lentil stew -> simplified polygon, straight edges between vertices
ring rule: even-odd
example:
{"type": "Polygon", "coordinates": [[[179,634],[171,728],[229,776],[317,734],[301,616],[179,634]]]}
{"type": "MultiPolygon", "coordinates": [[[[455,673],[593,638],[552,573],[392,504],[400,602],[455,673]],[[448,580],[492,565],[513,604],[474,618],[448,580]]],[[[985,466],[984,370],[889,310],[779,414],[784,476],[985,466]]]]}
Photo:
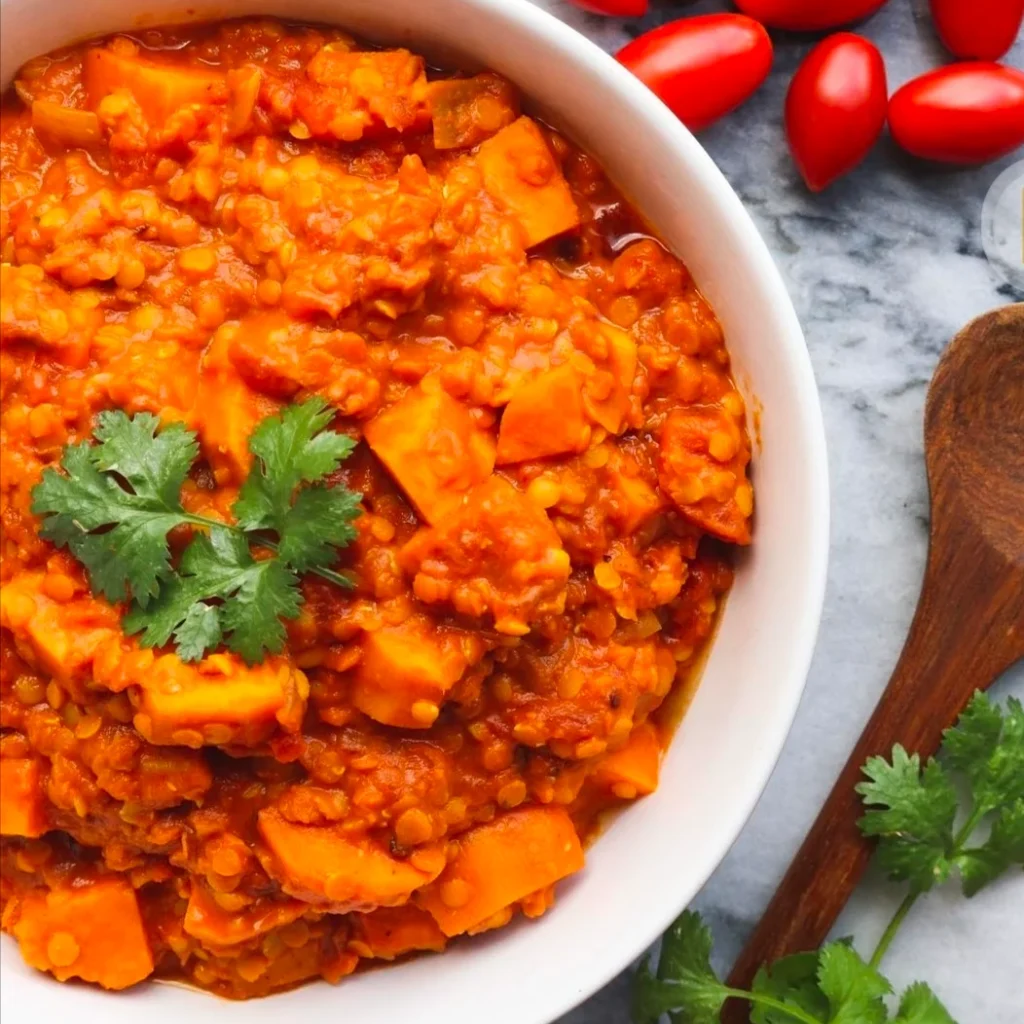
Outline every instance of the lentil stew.
{"type": "MultiPolygon", "coordinates": [[[[659,244],[585,151],[522,112],[516,88],[494,73],[446,77],[409,51],[368,49],[337,29],[251,20],[154,30],[77,46],[29,62],[0,112],[1,554],[0,567],[0,875],[4,926],[32,967],[120,990],[152,977],[178,977],[232,998],[255,997],[317,978],[337,981],[366,962],[393,959],[546,912],[559,880],[579,870],[604,812],[654,791],[667,724],[659,713],[699,657],[731,579],[731,550],[751,542],[750,440],[719,323],[682,263],[659,244]],[[284,651],[253,665],[224,650],[188,664],[169,648],[147,649],[120,628],[125,608],[93,595],[82,565],[41,537],[30,494],[67,445],[89,440],[100,412],[149,413],[197,432],[201,453],[180,494],[188,512],[226,522],[253,458],[248,439],[263,418],[311,395],[329,402],[337,429],[360,443],[334,475],[363,496],[355,541],[337,559],[353,590],[307,574],[284,651]]],[[[171,534],[179,554],[194,528],[171,534]]]]}

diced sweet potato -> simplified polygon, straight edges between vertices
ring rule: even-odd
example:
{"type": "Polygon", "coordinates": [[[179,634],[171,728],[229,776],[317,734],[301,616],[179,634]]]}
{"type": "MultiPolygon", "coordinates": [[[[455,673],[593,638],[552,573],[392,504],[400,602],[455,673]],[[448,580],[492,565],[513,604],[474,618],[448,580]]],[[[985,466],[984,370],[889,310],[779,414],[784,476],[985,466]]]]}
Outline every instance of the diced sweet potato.
{"type": "Polygon", "coordinates": [[[175,655],[160,656],[138,682],[141,692],[135,727],[152,743],[198,747],[205,743],[220,745],[229,742],[251,745],[265,738],[281,718],[298,708],[297,719],[308,694],[308,682],[302,672],[292,666],[286,657],[269,657],[261,664],[250,666],[234,655],[214,654],[195,665],[185,664],[175,655]]]}
{"type": "Polygon", "coordinates": [[[661,752],[661,745],[657,729],[652,723],[644,722],[635,726],[625,746],[603,758],[596,773],[598,780],[615,789],[618,795],[629,797],[631,789],[635,795],[646,795],[657,789],[661,752]]]}
{"type": "Polygon", "coordinates": [[[496,631],[517,636],[529,632],[530,622],[564,610],[571,560],[545,511],[502,477],[493,476],[473,489],[438,525],[418,531],[407,543],[400,554],[403,567],[414,575],[414,594],[427,604],[450,603],[459,614],[477,617],[492,614],[496,631]]]}
{"type": "Polygon", "coordinates": [[[306,68],[307,82],[299,83],[295,96],[295,111],[315,137],[329,137],[348,142],[395,132],[418,131],[429,125],[429,112],[427,102],[428,86],[423,58],[404,49],[360,51],[329,43],[313,56],[306,68]]]}
{"type": "Polygon", "coordinates": [[[746,478],[746,467],[750,457],[748,442],[737,420],[723,409],[715,407],[694,407],[674,410],[665,421],[660,438],[659,476],[662,487],[684,515],[705,530],[724,540],[743,545],[751,543],[750,520],[753,502],[752,489],[746,478]]]}
{"type": "Polygon", "coordinates": [[[228,122],[228,128],[233,137],[243,134],[249,129],[256,106],[263,78],[262,70],[257,66],[250,65],[230,70],[225,74],[230,96],[230,112],[228,122]]]}
{"type": "Polygon", "coordinates": [[[228,88],[224,74],[211,68],[191,67],[158,63],[105,48],[93,48],[86,52],[83,70],[83,82],[90,105],[96,107],[105,96],[122,89],[129,91],[138,103],[150,126],[161,126],[176,112],[187,106],[226,102],[228,98],[228,88]]]}
{"type": "Polygon", "coordinates": [[[205,945],[212,947],[231,945],[248,941],[275,928],[291,923],[306,914],[309,906],[298,900],[258,900],[243,910],[229,912],[223,909],[200,881],[193,879],[190,895],[183,923],[184,930],[205,945]]]}
{"type": "Polygon", "coordinates": [[[342,415],[369,419],[379,406],[379,388],[368,367],[367,342],[356,332],[320,330],[308,322],[293,320],[281,310],[258,312],[244,317],[229,342],[228,355],[233,366],[248,388],[276,400],[291,401],[303,390],[321,392],[342,415]]]}
{"type": "Polygon", "coordinates": [[[487,192],[495,202],[517,221],[522,231],[524,245],[528,248],[578,226],[579,214],[570,189],[539,127],[532,119],[523,116],[480,145],[476,159],[487,192]]]}
{"type": "Polygon", "coordinates": [[[25,646],[33,663],[43,671],[61,681],[83,681],[91,676],[94,659],[101,650],[118,645],[117,614],[109,605],[87,596],[67,602],[57,602],[46,595],[43,589],[46,577],[44,573],[21,573],[4,583],[0,590],[0,625],[10,630],[17,640],[25,646]]]}
{"type": "MultiPolygon", "coordinates": [[[[306,902],[329,907],[332,914],[371,910],[380,906],[395,906],[405,903],[413,892],[434,879],[444,864],[443,855],[436,858],[436,870],[428,871],[416,866],[410,861],[395,858],[368,838],[346,833],[337,827],[303,825],[289,822],[275,808],[267,808],[258,813],[259,830],[272,855],[269,869],[286,893],[306,902]]],[[[415,855],[421,864],[426,861],[422,850],[415,855]]]]}
{"type": "Polygon", "coordinates": [[[115,990],[127,988],[147,978],[155,969],[134,890],[126,880],[116,877],[46,890],[32,889],[21,898],[12,932],[27,963],[40,970],[49,971],[61,982],[76,977],[115,990]]]}
{"type": "Polygon", "coordinates": [[[491,71],[470,78],[444,79],[430,83],[429,104],[433,125],[434,147],[440,150],[470,147],[479,144],[519,117],[519,101],[515,88],[505,79],[491,71]]]}
{"type": "Polygon", "coordinates": [[[590,435],[583,404],[582,383],[576,369],[568,363],[545,371],[519,385],[514,391],[502,416],[497,447],[497,462],[503,465],[571,452],[579,452],[586,448],[590,435]]]}
{"type": "Polygon", "coordinates": [[[601,323],[598,328],[606,346],[608,354],[605,369],[612,377],[611,387],[602,386],[599,392],[595,393],[589,380],[584,396],[586,410],[591,419],[611,433],[618,434],[624,427],[625,416],[628,411],[632,386],[637,364],[637,346],[631,335],[622,329],[607,323],[601,323]]]}
{"type": "Polygon", "coordinates": [[[410,619],[396,626],[385,627],[365,635],[362,642],[362,658],[356,669],[351,693],[352,703],[366,714],[383,724],[407,728],[430,728],[448,691],[462,677],[468,662],[457,644],[446,640],[427,619],[410,619]]]}
{"type": "Polygon", "coordinates": [[[50,101],[37,100],[32,103],[31,113],[33,127],[36,133],[69,147],[87,147],[97,145],[102,140],[102,129],[97,115],[91,111],[82,110],[50,101]]]}
{"type": "Polygon", "coordinates": [[[377,909],[370,914],[354,914],[354,927],[357,940],[367,947],[370,955],[375,958],[390,960],[409,952],[425,950],[440,952],[445,948],[446,938],[431,915],[412,904],[400,907],[377,909]]]}
{"type": "Polygon", "coordinates": [[[504,814],[487,824],[476,826],[459,839],[459,852],[434,884],[420,893],[418,899],[436,920],[443,933],[449,937],[466,932],[517,901],[583,868],[584,854],[571,820],[562,807],[526,807],[504,814]]]}
{"type": "Polygon", "coordinates": [[[40,782],[41,778],[40,765],[36,759],[28,758],[0,760],[0,834],[33,838],[44,834],[47,830],[46,804],[40,782]]]}
{"type": "Polygon", "coordinates": [[[193,426],[198,430],[204,453],[219,484],[243,483],[253,459],[248,444],[250,435],[262,419],[278,410],[279,403],[250,389],[240,376],[231,358],[231,333],[223,330],[215,336],[202,359],[193,415],[193,426]]]}
{"type": "Polygon", "coordinates": [[[424,519],[431,523],[439,522],[467,490],[490,475],[495,461],[494,442],[490,435],[476,425],[466,408],[444,391],[428,392],[418,388],[410,391],[397,403],[376,416],[365,428],[366,440],[424,519]]]}
{"type": "Polygon", "coordinates": [[[298,728],[308,694],[308,680],[286,657],[270,657],[260,664],[248,667],[240,657],[230,654],[212,654],[197,664],[185,664],[174,653],[157,657],[121,634],[117,609],[86,594],[66,602],[56,602],[43,593],[44,573],[24,573],[0,587],[0,624],[11,631],[37,665],[59,679],[80,683],[86,680],[117,693],[130,687],[138,688],[138,710],[133,724],[152,743],[195,747],[231,743],[250,745],[263,741],[278,723],[287,728],[298,728]]]}
{"type": "Polygon", "coordinates": [[[605,470],[605,484],[607,490],[603,497],[607,502],[608,516],[625,534],[630,534],[661,508],[663,499],[656,489],[642,476],[634,459],[620,451],[614,453],[605,470]]]}

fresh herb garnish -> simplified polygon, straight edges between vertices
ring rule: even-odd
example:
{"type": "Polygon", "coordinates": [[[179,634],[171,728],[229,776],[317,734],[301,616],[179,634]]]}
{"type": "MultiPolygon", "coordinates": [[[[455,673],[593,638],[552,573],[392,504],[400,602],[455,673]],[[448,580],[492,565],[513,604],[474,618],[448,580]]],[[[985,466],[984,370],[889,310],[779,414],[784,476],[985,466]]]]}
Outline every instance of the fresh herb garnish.
{"type": "Polygon", "coordinates": [[[101,412],[94,434],[97,443],[82,442],[65,448],[60,464],[63,473],[48,468],[33,491],[32,511],[43,518],[41,534],[59,546],[66,546],[86,568],[93,592],[112,601],[132,600],[122,625],[127,634],[140,633],[143,646],[162,646],[174,638],[180,658],[193,662],[223,642],[251,664],[284,647],[284,619],[296,618],[302,603],[299,575],[308,571],[347,589],[350,579],[328,568],[341,548],[353,540],[361,495],[324,481],[355,448],[352,438],[326,429],[334,414],[320,398],[312,398],[263,420],[249,439],[254,463],[232,509],[236,522],[231,525],[185,511],[179,492],[199,451],[195,434],[178,423],[161,428],[155,415],[101,412]],[[173,567],[167,534],[182,524],[201,528],[173,567]]]}
{"type": "Polygon", "coordinates": [[[965,895],[971,896],[1012,868],[1024,866],[1024,707],[1011,697],[1005,711],[978,692],[954,728],[946,731],[938,760],[930,759],[922,768],[921,759],[896,745],[890,762],[880,757],[869,758],[863,770],[868,780],[856,787],[869,809],[859,824],[865,835],[879,838],[878,858],[892,880],[909,883],[909,890],[869,960],[862,958],[848,941],[831,942],[817,951],[790,955],[760,969],[749,992],[723,984],[711,967],[712,936],[698,914],[686,910],[664,935],[656,975],[645,960],[634,977],[634,1024],[654,1024],[667,1012],[674,1024],[715,1024],[726,1001],[733,998],[750,1002],[753,1024],[957,1024],[929,987],[921,982],[908,987],[894,1007],[889,999],[894,989],[878,968],[903,920],[921,895],[959,871],[965,895]],[[962,803],[956,781],[959,776],[969,796],[962,803]]]}

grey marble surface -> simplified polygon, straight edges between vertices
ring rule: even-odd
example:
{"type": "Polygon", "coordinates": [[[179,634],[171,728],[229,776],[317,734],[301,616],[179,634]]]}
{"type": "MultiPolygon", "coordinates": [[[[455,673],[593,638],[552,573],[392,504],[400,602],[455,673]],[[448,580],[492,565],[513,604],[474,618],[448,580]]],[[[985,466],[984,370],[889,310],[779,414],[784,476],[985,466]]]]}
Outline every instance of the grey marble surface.
{"type": "MultiPolygon", "coordinates": [[[[807,38],[779,35],[773,77],[744,108],[702,134],[701,140],[750,210],[783,272],[805,330],[823,402],[831,467],[833,527],[828,593],[816,655],[797,722],[769,788],[738,842],[695,902],[714,928],[720,967],[727,967],[757,920],[885,685],[898,656],[914,609],[926,551],[928,505],[921,446],[922,411],[928,380],[945,343],[972,316],[1023,296],[993,277],[980,248],[981,203],[991,183],[1012,159],[970,171],[935,168],[902,156],[886,138],[861,169],[816,197],[798,180],[785,147],[780,114],[789,77],[812,43],[807,38]]],[[[914,910],[885,963],[897,984],[929,980],[961,1024],[1021,1024],[1024,1019],[1024,879],[1018,874],[968,903],[951,887],[932,896],[914,910]]],[[[860,30],[882,47],[894,86],[946,59],[931,33],[926,0],[893,0],[860,30]]],[[[633,33],[674,17],[727,8],[723,0],[702,0],[689,4],[656,0],[643,22],[610,21],[586,15],[557,0],[538,0],[611,50],[633,33]]],[[[837,927],[837,934],[853,934],[869,949],[902,895],[887,882],[871,877],[860,888],[837,927]]],[[[628,1019],[628,978],[625,974],[567,1017],[560,1024],[624,1024],[628,1019]]],[[[1024,696],[1024,664],[999,683],[996,694],[1024,696]]],[[[1007,62],[1024,67],[1024,41],[1018,41],[1007,62]]]]}

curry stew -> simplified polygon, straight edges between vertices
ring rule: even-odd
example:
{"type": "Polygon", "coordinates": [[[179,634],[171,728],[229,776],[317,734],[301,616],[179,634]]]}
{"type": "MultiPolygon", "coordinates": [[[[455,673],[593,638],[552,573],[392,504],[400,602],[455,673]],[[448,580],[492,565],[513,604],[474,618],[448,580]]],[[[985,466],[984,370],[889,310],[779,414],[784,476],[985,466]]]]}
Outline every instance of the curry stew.
{"type": "MultiPolygon", "coordinates": [[[[750,541],[749,441],[720,326],[681,262],[651,237],[591,156],[521,111],[517,90],[497,75],[442,77],[410,51],[365,49],[341,31],[261,20],[148,31],[78,46],[30,61],[2,105],[2,680],[2,923],[32,967],[119,990],[153,976],[176,976],[233,998],[255,997],[317,977],[335,982],[369,960],[390,960],[547,911],[559,880],[581,868],[601,812],[655,790],[663,738],[656,712],[699,655],[731,578],[729,550],[750,541]],[[80,563],[41,537],[30,493],[67,445],[89,440],[101,411],[147,412],[196,431],[201,451],[180,495],[187,511],[225,521],[252,460],[248,438],[267,415],[316,394],[359,446],[335,475],[363,498],[356,537],[335,566],[356,582],[349,592],[309,574],[283,651],[253,665],[222,649],[193,664],[123,633],[123,607],[94,596],[80,563]]],[[[186,528],[170,535],[175,553],[190,539],[186,528]]]]}

